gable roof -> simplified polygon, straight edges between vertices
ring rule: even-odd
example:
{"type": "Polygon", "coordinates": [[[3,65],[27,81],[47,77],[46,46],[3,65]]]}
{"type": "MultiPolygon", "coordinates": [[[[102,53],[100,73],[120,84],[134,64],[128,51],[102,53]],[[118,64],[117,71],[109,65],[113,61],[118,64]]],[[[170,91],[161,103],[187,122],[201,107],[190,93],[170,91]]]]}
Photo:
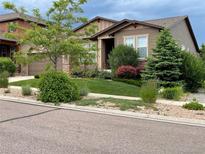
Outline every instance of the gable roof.
{"type": "Polygon", "coordinates": [[[133,20],[126,19],[122,20],[119,22],[101,31],[97,33],[90,37],[94,40],[98,38],[97,37],[103,34],[103,33],[111,31],[109,34],[110,35],[111,35],[124,28],[130,25],[135,24],[139,24],[144,25],[149,27],[158,28],[156,29],[161,29],[165,28],[159,25],[157,25],[150,23],[146,23],[148,22],[133,20]]]}
{"type": "Polygon", "coordinates": [[[159,19],[151,20],[146,20],[145,22],[151,23],[153,24],[160,25],[166,28],[171,28],[173,27],[182,21],[185,21],[186,23],[191,36],[197,51],[199,51],[199,47],[195,36],[193,30],[188,16],[179,16],[175,17],[172,17],[159,19]]]}
{"type": "Polygon", "coordinates": [[[110,21],[111,22],[116,23],[119,21],[111,19],[103,17],[97,16],[96,17],[83,24],[79,26],[73,30],[74,32],[88,25],[93,22],[100,20],[110,21]]]}
{"type": "MultiPolygon", "coordinates": [[[[8,13],[10,14],[6,14],[0,15],[0,23],[3,22],[11,21],[19,19],[24,20],[24,18],[21,14],[17,13],[8,13]]],[[[43,25],[45,25],[44,21],[39,21],[39,19],[35,17],[29,15],[25,15],[27,20],[33,22],[43,25]]]]}
{"type": "Polygon", "coordinates": [[[143,21],[131,20],[126,19],[122,20],[107,28],[93,35],[90,39],[95,40],[96,38],[104,33],[109,32],[108,34],[111,35],[120,30],[132,24],[141,24],[147,26],[149,26],[155,28],[161,29],[165,28],[169,28],[169,29],[173,27],[179,23],[183,21],[187,22],[186,23],[191,36],[197,51],[199,51],[199,47],[195,36],[189,19],[188,16],[175,16],[177,17],[160,18],[162,19],[147,20],[143,21]]]}
{"type": "Polygon", "coordinates": [[[162,26],[166,28],[170,28],[178,23],[182,21],[186,18],[188,17],[186,16],[178,16],[174,17],[172,17],[157,19],[151,20],[147,20],[143,21],[145,22],[157,25],[162,26]]]}

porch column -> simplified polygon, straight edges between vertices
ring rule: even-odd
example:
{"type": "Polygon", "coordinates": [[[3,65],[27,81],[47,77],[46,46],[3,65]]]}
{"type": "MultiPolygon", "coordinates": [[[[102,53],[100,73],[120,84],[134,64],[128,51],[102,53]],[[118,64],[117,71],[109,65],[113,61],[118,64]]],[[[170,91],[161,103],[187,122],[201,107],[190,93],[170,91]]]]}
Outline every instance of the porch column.
{"type": "Polygon", "coordinates": [[[102,39],[98,39],[97,48],[97,64],[98,70],[102,70],[103,69],[102,62],[102,51],[103,53],[102,49],[103,51],[102,46],[102,39]]]}
{"type": "Polygon", "coordinates": [[[70,64],[69,59],[70,59],[68,55],[63,55],[62,58],[62,71],[68,73],[70,73],[70,64]]]}

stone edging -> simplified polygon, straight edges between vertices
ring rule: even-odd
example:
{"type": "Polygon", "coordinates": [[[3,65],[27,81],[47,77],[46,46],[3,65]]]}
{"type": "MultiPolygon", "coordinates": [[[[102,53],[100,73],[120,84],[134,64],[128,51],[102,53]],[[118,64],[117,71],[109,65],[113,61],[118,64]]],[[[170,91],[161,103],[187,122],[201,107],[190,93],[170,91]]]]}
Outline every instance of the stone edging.
{"type": "Polygon", "coordinates": [[[61,109],[77,111],[84,112],[99,114],[114,116],[130,118],[138,119],[155,121],[169,123],[186,125],[191,126],[204,127],[205,129],[205,120],[200,120],[181,118],[171,117],[156,115],[147,114],[132,112],[115,110],[107,109],[103,109],[91,107],[84,107],[66,104],[62,104],[61,106],[56,106],[49,104],[43,104],[42,102],[28,99],[12,97],[4,96],[0,96],[0,100],[5,101],[7,101],[17,103],[32,105],[46,107],[53,108],[57,108],[61,109]]]}

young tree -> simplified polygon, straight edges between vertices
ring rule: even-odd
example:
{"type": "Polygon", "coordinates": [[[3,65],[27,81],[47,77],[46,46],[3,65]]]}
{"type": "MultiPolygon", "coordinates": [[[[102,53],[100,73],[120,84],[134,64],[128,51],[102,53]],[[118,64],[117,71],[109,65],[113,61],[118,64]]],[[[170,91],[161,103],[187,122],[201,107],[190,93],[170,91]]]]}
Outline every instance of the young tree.
{"type": "Polygon", "coordinates": [[[173,38],[169,30],[166,29],[161,31],[159,38],[158,38],[156,47],[153,51],[152,57],[148,59],[148,62],[144,73],[143,76],[145,79],[155,79],[159,80],[160,84],[165,87],[171,87],[177,85],[180,81],[181,72],[180,70],[182,63],[181,49],[173,38]]]}
{"type": "MultiPolygon", "coordinates": [[[[40,51],[42,54],[38,57],[43,58],[48,57],[50,61],[53,65],[56,70],[57,68],[57,62],[60,57],[64,55],[76,56],[77,57],[82,54],[85,49],[83,44],[89,41],[82,38],[86,37],[86,32],[83,34],[78,34],[73,32],[73,24],[85,22],[88,20],[80,15],[83,11],[80,6],[88,1],[86,0],[54,0],[52,7],[48,11],[45,16],[46,16],[46,21],[41,14],[39,9],[33,9],[33,16],[35,16],[37,20],[44,23],[44,26],[37,23],[30,23],[31,27],[30,29],[23,29],[23,34],[19,40],[19,44],[28,46],[30,47],[25,49],[19,54],[15,56],[21,60],[28,57],[28,55],[34,51],[40,51]]],[[[7,2],[2,3],[6,9],[12,10],[21,15],[26,20],[28,20],[25,14],[26,10],[23,8],[17,8],[13,3],[7,2]]],[[[24,60],[24,63],[29,62],[26,60],[24,60]]]]}

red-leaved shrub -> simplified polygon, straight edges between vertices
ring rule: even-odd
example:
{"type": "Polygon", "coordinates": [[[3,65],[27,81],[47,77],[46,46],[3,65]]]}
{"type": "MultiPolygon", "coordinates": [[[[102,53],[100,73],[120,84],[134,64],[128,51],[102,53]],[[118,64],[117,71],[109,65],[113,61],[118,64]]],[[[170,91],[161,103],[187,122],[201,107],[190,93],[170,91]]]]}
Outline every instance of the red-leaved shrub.
{"type": "Polygon", "coordinates": [[[117,69],[116,73],[117,77],[122,78],[128,78],[126,79],[135,78],[136,77],[138,73],[135,67],[129,65],[127,66],[121,66],[117,69]]]}
{"type": "Polygon", "coordinates": [[[143,69],[144,71],[144,63],[139,65],[138,64],[138,68],[137,66],[136,68],[130,65],[124,65],[119,67],[116,72],[116,76],[120,78],[131,79],[137,78],[136,77],[140,74],[143,69]]]}

